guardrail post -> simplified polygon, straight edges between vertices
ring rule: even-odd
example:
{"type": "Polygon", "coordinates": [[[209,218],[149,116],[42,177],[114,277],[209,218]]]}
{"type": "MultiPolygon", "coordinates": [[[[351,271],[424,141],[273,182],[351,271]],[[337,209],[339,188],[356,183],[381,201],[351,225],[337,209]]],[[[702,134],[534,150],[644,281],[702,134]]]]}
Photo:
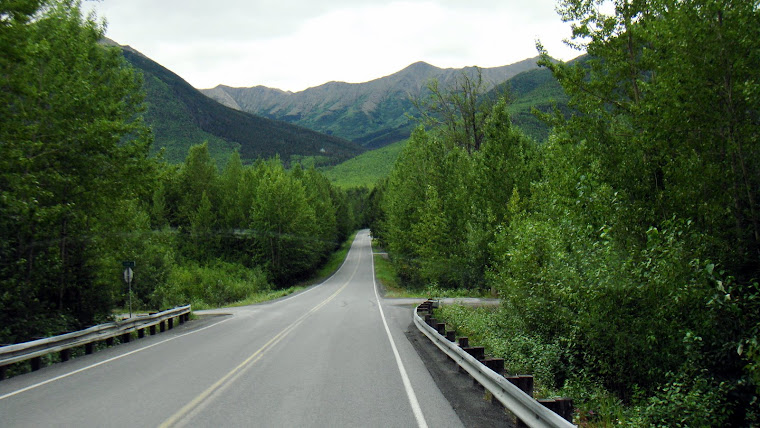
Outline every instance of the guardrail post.
{"type": "Polygon", "coordinates": [[[504,359],[500,358],[487,358],[482,361],[483,364],[490,369],[499,374],[503,374],[505,370],[504,359]]]}
{"type": "Polygon", "coordinates": [[[462,350],[474,357],[476,360],[481,361],[485,359],[485,355],[484,348],[483,346],[477,346],[475,347],[470,347],[462,348],[462,350]]]}
{"type": "Polygon", "coordinates": [[[35,357],[31,359],[31,369],[32,371],[36,371],[40,369],[41,367],[42,362],[41,357],[35,357]]]}
{"type": "Polygon", "coordinates": [[[450,330],[446,332],[446,339],[450,341],[451,342],[455,342],[456,340],[456,331],[454,330],[450,330]]]}
{"type": "Polygon", "coordinates": [[[106,345],[110,347],[114,345],[114,338],[112,337],[110,337],[106,339],[106,345]]]}
{"type": "Polygon", "coordinates": [[[90,343],[85,344],[85,354],[88,355],[92,354],[94,351],[94,342],[90,342],[90,343]]]}
{"type": "Polygon", "coordinates": [[[514,376],[505,376],[506,379],[512,383],[529,396],[533,397],[533,392],[534,380],[532,375],[516,375],[514,376]]]}
{"type": "Polygon", "coordinates": [[[179,325],[184,324],[185,320],[185,315],[187,314],[182,314],[178,317],[179,321],[179,325]]]}
{"type": "Polygon", "coordinates": [[[131,340],[131,333],[126,333],[121,336],[121,342],[124,343],[129,343],[131,340]]]}
{"type": "Polygon", "coordinates": [[[436,323],[435,326],[439,334],[443,336],[444,335],[446,334],[446,327],[445,323],[436,323]]]}
{"type": "Polygon", "coordinates": [[[156,334],[156,327],[155,325],[151,325],[149,328],[150,334],[151,336],[156,334]]]}
{"type": "Polygon", "coordinates": [[[174,319],[172,318],[170,318],[167,320],[168,324],[168,328],[169,330],[173,329],[174,319]]]}
{"type": "Polygon", "coordinates": [[[138,328],[138,338],[144,338],[145,334],[145,330],[144,328],[140,328],[139,330],[138,328]]]}
{"type": "MultiPolygon", "coordinates": [[[[458,343],[459,347],[463,349],[469,347],[469,341],[468,337],[461,337],[458,339],[458,343]]],[[[466,370],[457,363],[457,366],[458,372],[462,373],[466,373],[466,370]]]]}
{"type": "Polygon", "coordinates": [[[7,377],[7,366],[0,366],[0,381],[5,380],[7,377]]]}
{"type": "MultiPolygon", "coordinates": [[[[462,350],[473,357],[479,361],[485,359],[484,352],[484,347],[463,347],[462,350]]],[[[477,386],[479,384],[473,376],[473,384],[477,386]]],[[[460,366],[459,371],[464,373],[466,370],[460,366]]]]}
{"type": "Polygon", "coordinates": [[[166,325],[165,321],[161,321],[159,324],[159,328],[160,332],[164,332],[166,329],[166,325]]]}
{"type": "Polygon", "coordinates": [[[553,411],[559,415],[566,420],[572,422],[573,412],[573,400],[569,398],[558,398],[554,399],[542,399],[536,400],[540,403],[549,409],[553,411]]]}
{"type": "Polygon", "coordinates": [[[69,361],[71,356],[71,350],[69,349],[63,349],[65,350],[61,350],[59,354],[60,356],[60,360],[63,362],[69,361]]]}

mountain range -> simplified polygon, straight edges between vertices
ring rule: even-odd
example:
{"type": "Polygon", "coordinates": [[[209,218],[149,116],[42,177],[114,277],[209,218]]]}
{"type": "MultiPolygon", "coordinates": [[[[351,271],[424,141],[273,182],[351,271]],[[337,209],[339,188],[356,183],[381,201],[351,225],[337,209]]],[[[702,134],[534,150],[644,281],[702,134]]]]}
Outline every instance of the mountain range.
{"type": "MultiPolygon", "coordinates": [[[[408,137],[416,122],[410,118],[417,114],[413,101],[426,96],[428,83],[435,78],[443,89],[463,74],[472,78],[479,70],[475,67],[441,69],[424,62],[417,62],[393,74],[363,83],[330,82],[298,92],[293,92],[261,86],[238,88],[220,85],[212,89],[200,90],[204,94],[229,107],[272,119],[280,120],[353,141],[371,150],[408,137]]],[[[491,89],[524,72],[538,69],[537,57],[506,66],[479,69],[485,89],[491,89]]]]}
{"type": "MultiPolygon", "coordinates": [[[[427,84],[435,78],[443,89],[462,74],[472,76],[479,71],[485,87],[509,97],[512,122],[537,141],[545,140],[549,131],[548,126],[536,118],[532,111],[536,109],[546,112],[556,108],[567,112],[567,98],[560,86],[547,69],[537,67],[535,57],[508,66],[489,68],[442,69],[423,62],[417,62],[394,74],[364,83],[331,82],[295,93],[267,87],[235,88],[220,85],[213,89],[197,90],[177,75],[129,46],[120,46],[125,59],[142,74],[146,96],[145,120],[154,132],[154,151],[163,151],[166,159],[174,164],[183,161],[191,145],[206,142],[213,157],[222,165],[233,151],[238,151],[245,163],[277,155],[287,163],[298,162],[320,166],[336,165],[363,152],[406,139],[417,122],[412,118],[418,113],[412,99],[427,97],[427,84]]],[[[105,40],[105,44],[119,46],[114,42],[105,40]]]]}
{"type": "MultiPolygon", "coordinates": [[[[207,141],[212,157],[223,163],[233,151],[237,150],[244,162],[249,163],[259,158],[269,158],[278,155],[286,162],[307,160],[317,165],[335,164],[355,156],[365,150],[360,145],[338,137],[328,135],[282,121],[273,120],[227,107],[207,97],[177,75],[129,46],[121,46],[124,58],[143,75],[143,85],[146,95],[145,121],[154,131],[154,151],[163,150],[166,159],[174,163],[183,161],[190,146],[207,141]]],[[[104,43],[114,45],[115,43],[107,41],[104,43]]]]}

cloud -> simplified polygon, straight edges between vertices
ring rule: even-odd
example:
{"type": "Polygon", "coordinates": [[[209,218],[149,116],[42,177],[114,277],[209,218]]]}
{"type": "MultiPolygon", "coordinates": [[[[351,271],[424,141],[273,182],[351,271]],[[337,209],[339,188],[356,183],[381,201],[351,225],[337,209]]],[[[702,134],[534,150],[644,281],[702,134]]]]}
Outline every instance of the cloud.
{"type": "Polygon", "coordinates": [[[564,59],[575,55],[561,46],[561,39],[570,35],[569,27],[562,23],[554,11],[554,0],[535,0],[529,3],[506,0],[461,1],[457,0],[414,0],[389,2],[381,0],[333,0],[327,1],[281,0],[277,2],[234,0],[201,1],[193,0],[105,0],[96,4],[99,15],[104,15],[109,22],[107,35],[121,44],[129,44],[181,76],[197,87],[210,87],[220,84],[243,86],[263,85],[292,90],[299,90],[333,80],[355,82],[371,80],[394,72],[419,59],[443,67],[460,67],[468,65],[491,66],[505,65],[536,55],[535,40],[540,37],[552,54],[564,59]]]}

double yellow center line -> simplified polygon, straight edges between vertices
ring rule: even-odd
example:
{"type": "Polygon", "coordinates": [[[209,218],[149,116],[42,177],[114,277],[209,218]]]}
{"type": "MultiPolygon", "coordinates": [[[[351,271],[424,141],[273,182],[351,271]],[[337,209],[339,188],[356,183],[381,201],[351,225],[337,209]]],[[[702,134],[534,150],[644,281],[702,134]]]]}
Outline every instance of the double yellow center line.
{"type": "Polygon", "coordinates": [[[178,411],[158,426],[161,428],[166,428],[174,426],[178,424],[201,406],[201,404],[213,394],[232,382],[248,368],[257,362],[264,354],[268,350],[278,343],[301,324],[304,320],[330,302],[341,292],[345,289],[354,277],[361,262],[357,261],[353,272],[343,285],[339,288],[331,295],[304,314],[273,337],[260,348],[238,365],[184,406],[178,411]]]}

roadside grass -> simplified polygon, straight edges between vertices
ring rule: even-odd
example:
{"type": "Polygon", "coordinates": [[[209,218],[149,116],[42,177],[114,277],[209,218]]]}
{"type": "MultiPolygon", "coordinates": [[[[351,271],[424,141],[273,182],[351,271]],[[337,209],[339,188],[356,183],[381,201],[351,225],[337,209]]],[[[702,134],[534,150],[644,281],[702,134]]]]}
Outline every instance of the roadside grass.
{"type": "Polygon", "coordinates": [[[423,288],[418,288],[405,286],[399,278],[388,256],[380,246],[373,239],[373,254],[376,280],[380,283],[384,298],[449,298],[470,297],[483,298],[494,297],[484,290],[460,289],[447,289],[438,287],[434,285],[429,285],[423,288]]]}
{"type": "Polygon", "coordinates": [[[397,274],[390,261],[385,253],[373,253],[375,275],[376,279],[380,284],[383,296],[387,298],[410,298],[423,297],[412,293],[400,286],[400,283],[397,274]]]}
{"type": "Polygon", "coordinates": [[[317,271],[313,278],[310,279],[306,282],[309,284],[320,283],[322,282],[334,274],[344,262],[358,231],[356,231],[343,242],[338,250],[332,253],[321,269],[317,271]]]}
{"type": "Polygon", "coordinates": [[[456,330],[458,336],[465,336],[469,338],[470,346],[483,346],[487,355],[498,358],[504,358],[505,370],[510,374],[534,374],[534,396],[538,398],[573,397],[575,409],[574,423],[583,428],[598,428],[625,425],[641,426],[639,422],[641,415],[651,404],[651,400],[639,398],[626,405],[623,401],[610,392],[586,373],[582,372],[578,373],[568,372],[566,367],[567,361],[562,349],[568,345],[560,340],[553,343],[542,341],[540,337],[526,329],[518,315],[501,307],[474,307],[456,304],[446,304],[433,311],[435,318],[446,323],[449,328],[456,330]]]}
{"type": "Polygon", "coordinates": [[[457,331],[457,336],[468,337],[472,346],[483,346],[487,355],[504,359],[507,373],[533,373],[535,379],[534,392],[536,397],[543,398],[556,395],[557,391],[553,384],[555,380],[555,374],[560,367],[560,353],[557,345],[541,343],[529,334],[524,333],[515,323],[518,321],[505,315],[502,307],[477,307],[455,304],[445,304],[434,310],[435,317],[457,331]]]}
{"type": "MultiPolygon", "coordinates": [[[[283,289],[262,291],[252,294],[245,299],[226,306],[227,307],[235,307],[246,306],[260,303],[273,300],[290,295],[291,294],[299,292],[307,288],[307,286],[301,285],[298,285],[283,289]]],[[[204,308],[199,307],[198,310],[207,309],[212,309],[212,307],[204,308]]]]}
{"type": "MultiPolygon", "coordinates": [[[[356,231],[347,238],[336,251],[332,253],[323,266],[310,278],[290,287],[283,289],[265,290],[255,293],[240,301],[227,305],[227,307],[235,307],[251,305],[273,300],[293,294],[302,291],[312,285],[321,283],[334,274],[340,267],[343,263],[358,231],[356,231]]],[[[198,308],[199,310],[204,309],[211,309],[211,307],[206,308],[198,308]]]]}

